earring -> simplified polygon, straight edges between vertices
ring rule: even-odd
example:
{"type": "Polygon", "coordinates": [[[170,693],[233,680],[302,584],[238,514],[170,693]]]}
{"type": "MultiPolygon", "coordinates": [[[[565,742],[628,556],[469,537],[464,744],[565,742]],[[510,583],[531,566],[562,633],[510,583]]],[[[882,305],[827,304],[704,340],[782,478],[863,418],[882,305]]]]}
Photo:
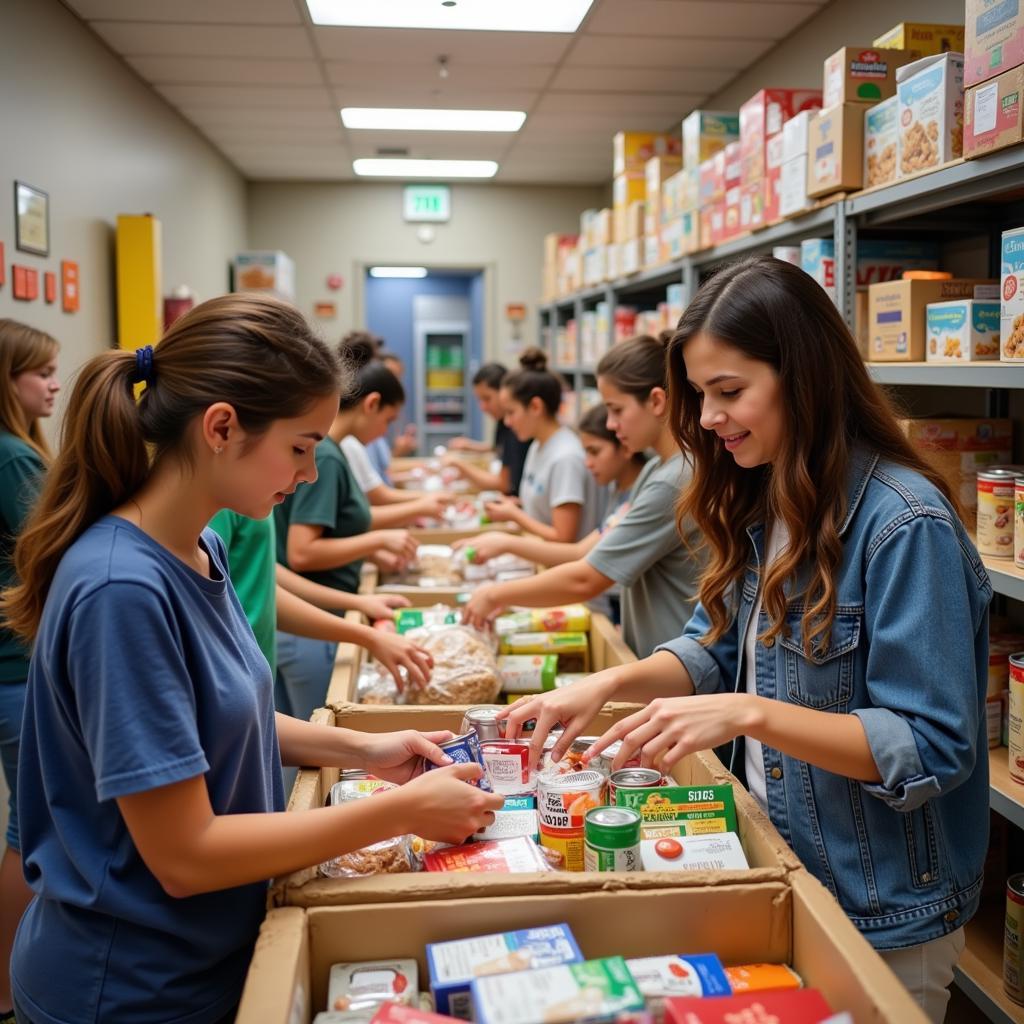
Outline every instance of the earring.
{"type": "Polygon", "coordinates": [[[221,446],[216,446],[214,449],[214,453],[218,455],[222,453],[223,449],[221,446]]]}

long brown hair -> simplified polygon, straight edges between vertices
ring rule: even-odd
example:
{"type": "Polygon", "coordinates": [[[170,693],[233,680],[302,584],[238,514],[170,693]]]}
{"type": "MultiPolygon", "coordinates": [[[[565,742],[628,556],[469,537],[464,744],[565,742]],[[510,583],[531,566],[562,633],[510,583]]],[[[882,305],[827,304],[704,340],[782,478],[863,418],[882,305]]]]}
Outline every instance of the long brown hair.
{"type": "Polygon", "coordinates": [[[15,394],[13,378],[24,372],[40,369],[56,357],[60,347],[56,339],[42,331],[10,319],[0,318],[0,428],[15,436],[33,448],[46,463],[50,463],[51,453],[38,419],[29,420],[15,394]]]}
{"type": "Polygon", "coordinates": [[[751,555],[745,529],[756,523],[782,522],[789,533],[789,548],[774,562],[763,582],[763,601],[771,624],[760,640],[783,634],[789,601],[803,600],[802,631],[807,656],[827,649],[837,601],[835,578],[843,554],[839,530],[847,511],[847,475],[855,446],[917,471],[939,489],[958,513],[959,503],[942,477],[918,455],[899,427],[894,406],[884,392],[870,379],[854,340],[832,301],[812,278],[793,265],[771,257],[755,257],[727,266],[703,285],[683,315],[669,347],[670,425],[677,442],[694,459],[693,481],[678,501],[678,520],[690,515],[703,533],[710,551],[709,565],[701,581],[699,597],[710,617],[712,627],[702,642],[712,644],[731,626],[734,610],[726,607],[731,588],[740,586],[751,555]],[[687,382],[684,347],[700,332],[776,369],[784,427],[782,450],[772,464],[751,470],[740,468],[711,431],[701,427],[701,398],[687,382]],[[808,578],[802,593],[791,593],[800,570],[808,578]]]}
{"type": "Polygon", "coordinates": [[[189,424],[215,402],[231,403],[245,432],[256,438],[276,420],[300,416],[315,400],[340,391],[340,370],[334,354],[312,332],[301,314],[291,305],[264,295],[226,295],[203,303],[173,323],[153,353],[152,368],[138,402],[132,390],[140,375],[135,351],[108,351],[89,360],[77,376],[64,421],[60,451],[48,474],[39,499],[17,542],[13,564],[20,583],[0,595],[0,611],[8,628],[31,642],[36,634],[49,588],[63,554],[88,527],[132,496],[145,482],[154,463],[169,453],[190,462],[186,441],[189,424]]]}

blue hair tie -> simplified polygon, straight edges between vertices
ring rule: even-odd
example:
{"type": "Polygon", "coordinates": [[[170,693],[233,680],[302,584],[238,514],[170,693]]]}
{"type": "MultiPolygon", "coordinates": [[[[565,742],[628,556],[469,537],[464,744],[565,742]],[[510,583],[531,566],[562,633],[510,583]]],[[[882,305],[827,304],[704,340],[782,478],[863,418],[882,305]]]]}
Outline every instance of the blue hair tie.
{"type": "Polygon", "coordinates": [[[136,369],[132,380],[133,384],[143,383],[149,386],[152,382],[154,374],[153,356],[154,352],[152,345],[146,345],[137,349],[135,353],[136,359],[136,369]]]}

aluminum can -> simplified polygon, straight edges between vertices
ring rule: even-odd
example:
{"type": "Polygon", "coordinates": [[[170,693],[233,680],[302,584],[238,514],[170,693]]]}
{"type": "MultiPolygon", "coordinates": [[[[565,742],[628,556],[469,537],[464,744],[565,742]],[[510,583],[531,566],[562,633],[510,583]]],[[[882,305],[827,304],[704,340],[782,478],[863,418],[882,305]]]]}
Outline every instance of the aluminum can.
{"type": "Polygon", "coordinates": [[[641,816],[635,809],[621,807],[599,807],[589,810],[585,816],[584,837],[584,863],[586,871],[636,871],[641,869],[639,852],[641,816]]]}
{"type": "MultiPolygon", "coordinates": [[[[480,765],[483,770],[483,775],[471,784],[488,792],[493,792],[487,773],[480,742],[475,732],[471,731],[443,742],[436,744],[457,763],[475,763],[480,765]]],[[[424,772],[441,767],[424,758],[424,772]]]]}

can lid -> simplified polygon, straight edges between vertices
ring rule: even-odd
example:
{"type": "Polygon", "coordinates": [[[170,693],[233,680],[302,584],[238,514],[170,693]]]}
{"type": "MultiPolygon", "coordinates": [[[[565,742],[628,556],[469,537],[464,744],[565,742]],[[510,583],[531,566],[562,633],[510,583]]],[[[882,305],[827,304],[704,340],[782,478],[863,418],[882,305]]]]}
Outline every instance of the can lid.
{"type": "Polygon", "coordinates": [[[585,816],[585,832],[587,840],[597,845],[614,848],[622,848],[635,845],[639,840],[641,817],[638,811],[631,808],[619,807],[597,807],[588,811],[585,816]]]}

